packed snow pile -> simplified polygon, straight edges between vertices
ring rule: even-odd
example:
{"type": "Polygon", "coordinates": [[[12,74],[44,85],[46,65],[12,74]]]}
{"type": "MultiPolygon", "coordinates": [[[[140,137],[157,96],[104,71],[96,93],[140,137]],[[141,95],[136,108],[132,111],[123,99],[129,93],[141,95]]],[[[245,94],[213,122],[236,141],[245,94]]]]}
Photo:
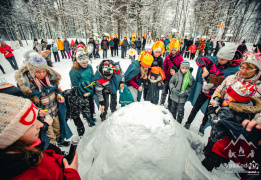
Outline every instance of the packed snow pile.
{"type": "Polygon", "coordinates": [[[207,176],[211,174],[202,166],[200,161],[188,142],[180,124],[174,120],[170,112],[163,107],[154,105],[148,102],[137,102],[129,105],[118,110],[92,132],[88,133],[82,138],[77,150],[79,154],[79,169],[82,179],[98,180],[105,179],[121,180],[126,179],[170,180],[175,179],[213,179],[207,176]]]}

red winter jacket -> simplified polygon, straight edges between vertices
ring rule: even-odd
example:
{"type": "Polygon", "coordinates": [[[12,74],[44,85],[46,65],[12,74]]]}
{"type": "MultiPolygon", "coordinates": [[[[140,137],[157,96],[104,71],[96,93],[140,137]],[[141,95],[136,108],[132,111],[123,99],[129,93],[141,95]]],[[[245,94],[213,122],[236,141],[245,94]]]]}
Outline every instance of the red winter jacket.
{"type": "Polygon", "coordinates": [[[0,50],[0,51],[3,55],[4,54],[5,57],[13,57],[14,56],[12,52],[13,50],[14,52],[13,48],[12,50],[10,46],[2,47],[1,45],[0,50]],[[5,52],[8,51],[10,52],[5,52]]]}
{"type": "Polygon", "coordinates": [[[189,50],[191,53],[195,53],[197,50],[197,49],[196,45],[191,45],[189,48],[189,50]]]}
{"type": "Polygon", "coordinates": [[[172,54],[170,54],[167,56],[166,57],[164,61],[164,71],[166,76],[166,80],[169,81],[171,76],[170,71],[170,70],[172,66],[176,66],[178,71],[180,69],[180,65],[183,60],[183,57],[178,53],[173,59],[172,54]],[[174,65],[173,63],[174,61],[174,65]]]}
{"type": "Polygon", "coordinates": [[[62,162],[64,155],[59,155],[54,153],[54,151],[50,150],[45,150],[42,161],[35,167],[32,167],[28,169],[21,174],[11,179],[14,180],[38,180],[42,179],[55,180],[65,180],[63,179],[70,180],[79,180],[81,179],[78,173],[75,169],[67,168],[63,171],[62,168],[62,162]]]}

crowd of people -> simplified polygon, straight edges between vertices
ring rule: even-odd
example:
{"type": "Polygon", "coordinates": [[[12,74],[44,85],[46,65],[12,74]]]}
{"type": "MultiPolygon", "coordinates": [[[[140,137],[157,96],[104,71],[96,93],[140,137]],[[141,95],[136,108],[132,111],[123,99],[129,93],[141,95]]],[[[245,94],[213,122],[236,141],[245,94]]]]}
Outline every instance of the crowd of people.
{"type": "MultiPolygon", "coordinates": [[[[133,101],[131,102],[148,101],[156,105],[164,105],[167,98],[167,107],[176,121],[181,124],[184,119],[185,103],[190,100],[193,107],[185,124],[184,128],[189,129],[199,110],[205,114],[199,129],[199,135],[203,136],[208,121],[211,126],[211,133],[204,151],[205,157],[201,164],[210,171],[231,160],[237,163],[242,164],[254,160],[258,162],[257,156],[245,160],[224,155],[227,150],[223,147],[229,140],[236,139],[242,134],[258,148],[252,150],[257,153],[260,149],[261,129],[260,119],[261,105],[261,64],[259,46],[259,42],[253,55],[248,52],[244,41],[239,46],[231,45],[225,45],[222,40],[218,41],[214,49],[213,39],[196,38],[195,44],[193,38],[182,40],[178,38],[169,39],[169,37],[158,39],[149,50],[145,50],[146,39],[144,34],[142,42],[139,38],[131,37],[129,43],[126,36],[120,41],[116,34],[108,40],[106,35],[100,43],[91,38],[87,45],[80,40],[71,40],[71,44],[66,38],[50,43],[44,38],[40,44],[35,38],[32,50],[27,51],[24,55],[27,64],[19,69],[11,52],[13,50],[2,41],[0,49],[16,72],[15,79],[17,83],[17,87],[8,83],[4,84],[0,91],[0,111],[1,115],[0,120],[0,169],[4,172],[3,176],[7,179],[16,179],[30,177],[36,177],[44,179],[60,179],[66,178],[79,179],[77,152],[70,166],[64,157],[64,152],[59,148],[71,145],[67,140],[73,135],[67,123],[67,119],[73,119],[79,136],[83,136],[86,131],[82,120],[86,120],[90,127],[95,126],[97,121],[95,114],[95,103],[99,108],[101,121],[106,121],[110,107],[111,114],[117,111],[117,99],[118,91],[130,91],[133,101]],[[73,65],[69,73],[71,84],[71,89],[62,91],[59,85],[62,75],[52,68],[51,53],[52,52],[56,62],[60,62],[59,50],[63,59],[72,59],[73,65]],[[111,49],[111,57],[118,56],[119,47],[121,47],[121,59],[126,57],[127,47],[136,50],[138,59],[132,61],[124,73],[119,63],[107,58],[107,50],[111,49]],[[103,60],[98,64],[96,72],[89,63],[91,58],[98,58],[100,46],[103,52],[103,60]],[[197,56],[196,61],[198,68],[196,78],[192,74],[193,69],[189,64],[197,56]],[[13,164],[7,167],[6,164],[13,164]]],[[[245,170],[252,170],[248,166],[245,170]]]]}

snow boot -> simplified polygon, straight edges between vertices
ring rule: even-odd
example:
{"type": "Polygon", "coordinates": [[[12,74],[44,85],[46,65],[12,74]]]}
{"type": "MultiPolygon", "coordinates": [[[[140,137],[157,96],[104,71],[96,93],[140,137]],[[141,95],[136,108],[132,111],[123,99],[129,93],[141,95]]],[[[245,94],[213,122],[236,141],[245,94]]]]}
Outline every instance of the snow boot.
{"type": "Polygon", "coordinates": [[[103,115],[103,112],[100,116],[102,123],[105,119],[106,121],[106,115],[103,115]]]}
{"type": "Polygon", "coordinates": [[[199,132],[197,133],[201,136],[204,136],[204,126],[202,125],[200,125],[199,132]]]}
{"type": "Polygon", "coordinates": [[[190,125],[192,124],[186,122],[184,126],[186,129],[190,129],[190,125]]]}
{"type": "Polygon", "coordinates": [[[61,139],[61,137],[60,137],[57,139],[57,143],[58,147],[66,147],[70,145],[70,141],[66,141],[61,139]]]}
{"type": "Polygon", "coordinates": [[[78,128],[77,126],[77,131],[79,136],[82,137],[85,131],[85,128],[83,127],[78,128]]]}
{"type": "Polygon", "coordinates": [[[118,110],[116,109],[112,110],[111,109],[111,113],[113,113],[118,110]]]}

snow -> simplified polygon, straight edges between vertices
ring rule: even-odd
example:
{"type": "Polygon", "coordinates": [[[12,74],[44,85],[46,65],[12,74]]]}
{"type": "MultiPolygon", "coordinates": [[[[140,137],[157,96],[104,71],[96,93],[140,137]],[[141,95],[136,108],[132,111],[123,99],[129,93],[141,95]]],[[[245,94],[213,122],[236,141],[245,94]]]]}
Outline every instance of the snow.
{"type": "MultiPolygon", "coordinates": [[[[238,179],[234,174],[224,173],[226,169],[222,164],[219,169],[215,169],[210,173],[201,165],[201,161],[204,157],[202,150],[206,144],[210,133],[210,127],[206,128],[204,137],[200,137],[197,133],[203,117],[203,115],[200,111],[191,125],[190,130],[187,130],[183,127],[192,108],[191,103],[187,102],[185,105],[185,115],[181,125],[176,122],[171,116],[170,112],[162,106],[157,106],[144,101],[121,108],[118,103],[117,110],[114,114],[108,113],[106,121],[101,122],[99,117],[100,113],[96,106],[96,117],[98,121],[94,127],[90,128],[84,120],[84,123],[86,131],[80,142],[78,147],[79,159],[79,172],[83,180],[84,179],[162,179],[166,180],[171,179],[238,179]]],[[[61,59],[61,62],[55,63],[52,54],[53,68],[62,75],[60,86],[63,90],[71,88],[69,74],[72,64],[71,59],[61,59]]],[[[9,83],[16,84],[14,77],[15,72],[1,53],[0,61],[7,74],[1,75],[1,77],[5,78],[9,83]]],[[[28,50],[32,49],[33,42],[30,41],[28,46],[23,40],[25,47],[15,50],[14,54],[20,68],[23,62],[23,54],[28,50]]],[[[121,51],[119,49],[119,56],[111,58],[110,51],[108,51],[108,58],[119,62],[124,72],[132,61],[127,58],[121,60],[120,55],[121,51]]],[[[68,123],[74,135],[77,135],[77,131],[72,119],[68,123]]],[[[92,65],[95,72],[96,66],[101,62],[102,58],[92,60],[92,65]]],[[[194,69],[193,74],[195,77],[197,70],[197,66],[194,60],[189,62],[194,69]]],[[[252,49],[252,43],[247,44],[249,50],[252,49]]],[[[67,152],[70,148],[61,148],[67,152]]],[[[99,55],[102,57],[102,50],[99,55]]],[[[226,46],[230,44],[226,42],[226,46]]]]}

